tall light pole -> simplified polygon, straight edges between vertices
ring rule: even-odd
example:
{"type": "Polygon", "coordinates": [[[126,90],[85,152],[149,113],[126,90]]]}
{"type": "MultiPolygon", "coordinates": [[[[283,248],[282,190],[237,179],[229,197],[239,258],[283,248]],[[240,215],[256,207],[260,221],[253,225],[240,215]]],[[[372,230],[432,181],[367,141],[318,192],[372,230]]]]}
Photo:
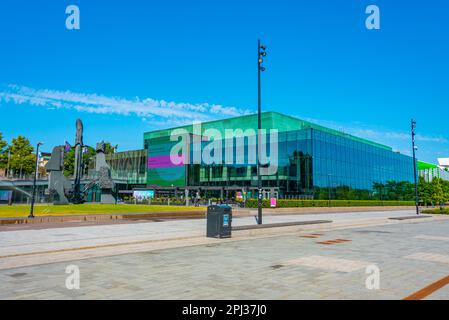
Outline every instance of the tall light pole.
{"type": "Polygon", "coordinates": [[[415,140],[416,132],[415,134],[416,125],[416,121],[412,119],[411,122],[411,128],[412,142],[413,162],[414,181],[415,191],[415,198],[416,214],[419,215],[419,199],[418,195],[417,176],[417,168],[415,152],[418,149],[415,145],[415,140]]]}
{"type": "Polygon", "coordinates": [[[261,72],[265,71],[265,69],[262,65],[263,59],[266,55],[266,46],[261,44],[260,40],[258,40],[258,124],[257,147],[257,174],[258,196],[258,209],[257,224],[262,224],[262,187],[260,171],[260,152],[261,148],[260,144],[261,140],[261,131],[262,127],[261,118],[261,72]]]}
{"type": "Polygon", "coordinates": [[[34,218],[34,213],[33,215],[35,198],[36,189],[36,181],[38,173],[38,169],[39,153],[39,148],[43,143],[40,142],[37,144],[36,153],[35,172],[33,180],[33,185],[32,196],[30,212],[28,218],[34,218]]]}
{"type": "Polygon", "coordinates": [[[8,157],[7,172],[6,178],[8,179],[8,177],[11,177],[10,171],[10,167],[11,151],[9,147],[8,150],[8,157]]]}

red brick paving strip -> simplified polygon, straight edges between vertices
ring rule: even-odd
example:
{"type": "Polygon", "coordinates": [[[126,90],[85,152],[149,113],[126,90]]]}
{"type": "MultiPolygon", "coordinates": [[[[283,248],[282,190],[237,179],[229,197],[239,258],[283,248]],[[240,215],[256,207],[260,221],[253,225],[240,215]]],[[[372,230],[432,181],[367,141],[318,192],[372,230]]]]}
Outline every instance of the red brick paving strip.
{"type": "Polygon", "coordinates": [[[325,241],[317,242],[319,244],[331,245],[345,242],[351,242],[351,240],[343,239],[337,239],[333,240],[329,240],[325,241]]]}
{"type": "Polygon", "coordinates": [[[420,300],[428,296],[434,292],[449,284],[449,276],[447,276],[443,278],[418,291],[414,293],[403,299],[404,300],[420,300]]]}

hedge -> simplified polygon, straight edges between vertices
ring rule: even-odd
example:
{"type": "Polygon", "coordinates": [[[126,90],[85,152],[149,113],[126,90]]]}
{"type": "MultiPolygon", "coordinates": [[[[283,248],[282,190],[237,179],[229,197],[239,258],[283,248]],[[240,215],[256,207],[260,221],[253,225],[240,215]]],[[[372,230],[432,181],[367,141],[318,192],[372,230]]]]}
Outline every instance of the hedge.
{"type": "MultiPolygon", "coordinates": [[[[414,201],[392,201],[370,200],[330,200],[330,207],[343,207],[366,206],[412,206],[415,204],[414,201]]],[[[278,199],[276,208],[303,207],[329,207],[329,200],[302,200],[282,199],[278,199]]],[[[245,205],[249,208],[257,208],[257,199],[248,199],[245,205]]],[[[262,203],[264,208],[270,208],[270,201],[266,198],[262,203]]]]}
{"type": "Polygon", "coordinates": [[[437,208],[435,209],[428,209],[422,210],[422,213],[437,214],[449,214],[449,208],[437,208]]]}

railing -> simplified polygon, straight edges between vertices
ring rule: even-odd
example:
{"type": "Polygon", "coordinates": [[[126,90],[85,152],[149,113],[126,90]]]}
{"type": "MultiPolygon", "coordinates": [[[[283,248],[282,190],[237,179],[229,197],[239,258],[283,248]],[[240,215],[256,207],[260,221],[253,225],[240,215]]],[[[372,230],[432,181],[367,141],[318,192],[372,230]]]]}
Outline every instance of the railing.
{"type": "MultiPolygon", "coordinates": [[[[0,180],[15,181],[24,181],[33,180],[34,176],[33,174],[29,175],[15,175],[11,174],[13,175],[6,175],[8,176],[0,175],[0,180]]],[[[48,175],[38,175],[38,180],[48,180],[48,175]]]]}

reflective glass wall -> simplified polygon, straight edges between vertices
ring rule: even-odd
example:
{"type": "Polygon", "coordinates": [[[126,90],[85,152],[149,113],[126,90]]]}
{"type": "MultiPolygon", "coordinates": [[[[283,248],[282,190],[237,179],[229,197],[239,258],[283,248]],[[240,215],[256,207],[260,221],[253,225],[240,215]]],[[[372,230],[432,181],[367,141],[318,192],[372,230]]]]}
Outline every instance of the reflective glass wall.
{"type": "Polygon", "coordinates": [[[111,168],[111,175],[116,183],[135,184],[145,184],[147,181],[147,170],[146,166],[147,160],[146,150],[134,150],[132,151],[120,152],[112,154],[107,154],[105,157],[107,162],[111,168]]]}
{"type": "MultiPolygon", "coordinates": [[[[389,148],[366,143],[349,137],[340,136],[316,129],[309,128],[295,131],[280,132],[278,136],[278,169],[275,175],[262,177],[263,188],[277,188],[283,197],[307,194],[312,195],[315,187],[324,188],[333,188],[345,186],[355,189],[373,190],[373,183],[385,183],[392,180],[413,182],[413,163],[411,157],[394,152],[389,148]]],[[[203,163],[199,165],[189,165],[187,171],[187,185],[196,186],[253,187],[257,187],[257,173],[256,166],[245,162],[244,164],[230,165],[207,165],[203,163]]],[[[247,162],[249,149],[248,147],[248,139],[245,139],[244,157],[247,162]]],[[[226,141],[223,145],[222,154],[226,151],[226,141]]],[[[268,142],[268,156],[270,153],[270,146],[268,142]]],[[[234,155],[237,152],[234,142],[234,155]]],[[[203,142],[203,149],[207,143],[203,142]]]]}
{"type": "Polygon", "coordinates": [[[333,135],[317,130],[312,130],[313,176],[313,182],[314,186],[329,188],[333,188],[341,186],[348,186],[355,189],[362,189],[373,190],[373,182],[384,183],[388,181],[413,181],[413,161],[411,157],[394,152],[388,148],[383,148],[363,143],[346,138],[333,135]]]}

